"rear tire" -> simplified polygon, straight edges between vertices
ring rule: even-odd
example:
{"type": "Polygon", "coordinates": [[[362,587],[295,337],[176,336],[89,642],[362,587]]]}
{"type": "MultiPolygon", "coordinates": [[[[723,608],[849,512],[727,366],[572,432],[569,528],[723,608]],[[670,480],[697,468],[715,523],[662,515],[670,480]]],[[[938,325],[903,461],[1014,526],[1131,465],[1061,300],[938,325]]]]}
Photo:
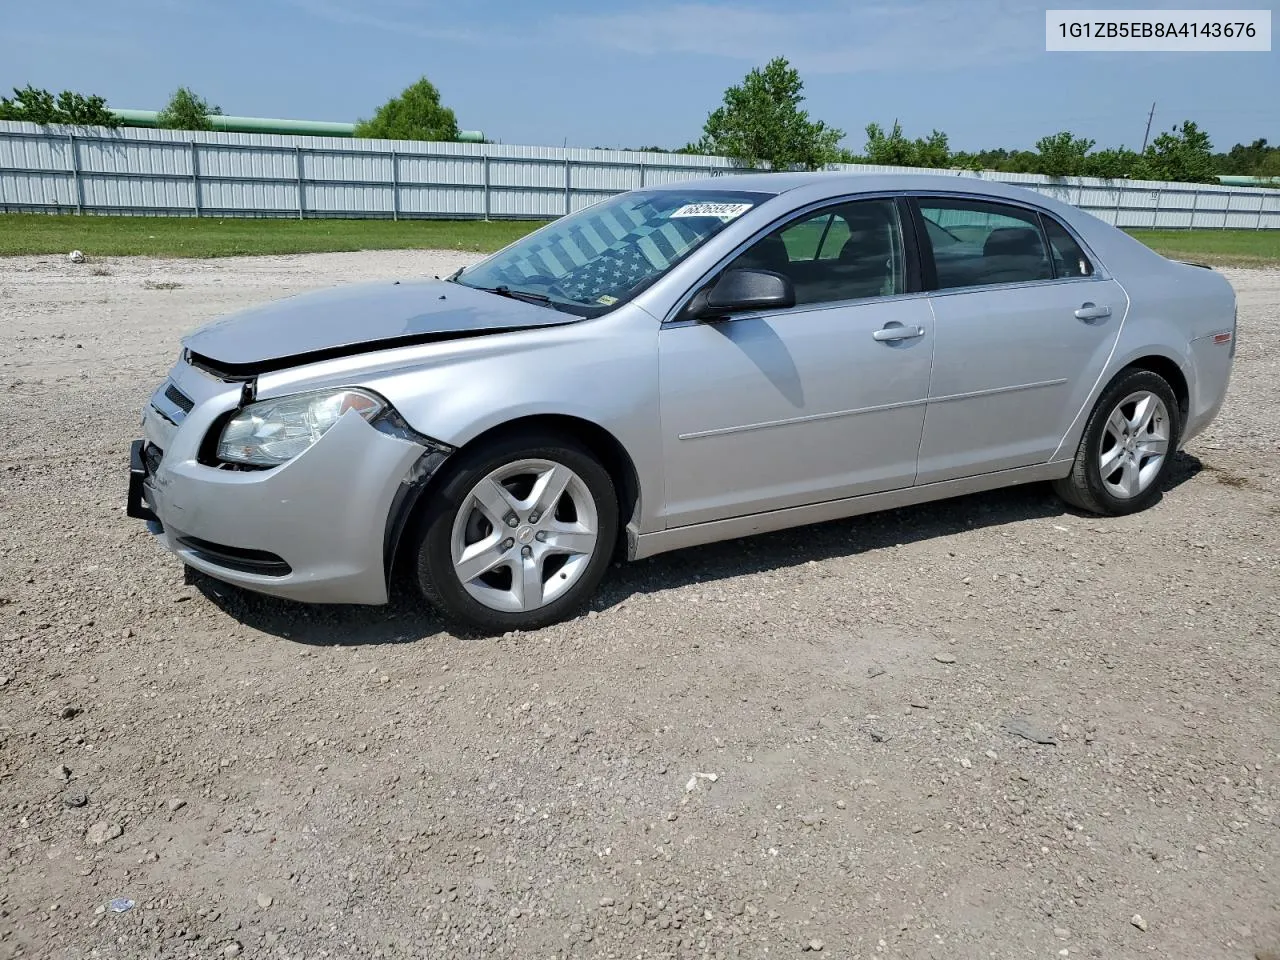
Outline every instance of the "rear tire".
{"type": "Polygon", "coordinates": [[[1069,476],[1052,482],[1055,493],[1070,505],[1092,513],[1116,516],[1142,511],[1160,499],[1163,481],[1178,447],[1182,427],[1181,412],[1172,388],[1161,376],[1145,369],[1129,368],[1119,373],[1103,392],[1087,422],[1069,476]]]}
{"type": "Polygon", "coordinates": [[[432,496],[418,533],[417,578],[424,597],[450,619],[486,634],[539,628],[578,614],[596,590],[612,558],[617,541],[619,506],[610,474],[588,450],[572,438],[549,432],[508,435],[458,456],[447,477],[432,496]]]}

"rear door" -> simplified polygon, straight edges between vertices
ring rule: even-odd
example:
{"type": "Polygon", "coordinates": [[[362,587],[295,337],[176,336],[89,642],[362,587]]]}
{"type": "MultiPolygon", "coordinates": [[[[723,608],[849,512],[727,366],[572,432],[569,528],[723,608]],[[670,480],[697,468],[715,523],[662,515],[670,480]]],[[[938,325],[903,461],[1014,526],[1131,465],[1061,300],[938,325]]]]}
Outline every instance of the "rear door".
{"type": "Polygon", "coordinates": [[[1042,463],[1050,459],[1096,382],[1114,346],[1128,301],[1120,285],[1102,274],[1070,232],[1053,217],[1022,205],[966,198],[921,196],[914,201],[935,322],[934,360],[916,482],[922,484],[1042,463]]]}

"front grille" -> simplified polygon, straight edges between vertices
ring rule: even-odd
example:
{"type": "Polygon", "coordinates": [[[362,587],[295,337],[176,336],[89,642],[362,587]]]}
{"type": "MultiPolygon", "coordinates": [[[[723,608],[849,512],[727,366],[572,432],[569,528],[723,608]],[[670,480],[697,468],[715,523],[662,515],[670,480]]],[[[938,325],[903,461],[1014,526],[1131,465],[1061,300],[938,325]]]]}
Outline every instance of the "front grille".
{"type": "Polygon", "coordinates": [[[177,539],[178,544],[194,553],[197,557],[211,564],[240,572],[280,577],[288,575],[292,572],[290,565],[282,558],[270,552],[229,546],[213,543],[196,537],[180,536],[177,539]]]}
{"type": "Polygon", "coordinates": [[[173,384],[169,383],[166,387],[164,393],[165,397],[176,406],[182,410],[184,414],[189,414],[194,406],[194,402],[184,394],[173,384]]]}
{"type": "Polygon", "coordinates": [[[172,381],[166,380],[163,386],[152,395],[150,403],[152,410],[165,420],[176,426],[182,423],[195,406],[194,401],[180,390],[172,381]]]}

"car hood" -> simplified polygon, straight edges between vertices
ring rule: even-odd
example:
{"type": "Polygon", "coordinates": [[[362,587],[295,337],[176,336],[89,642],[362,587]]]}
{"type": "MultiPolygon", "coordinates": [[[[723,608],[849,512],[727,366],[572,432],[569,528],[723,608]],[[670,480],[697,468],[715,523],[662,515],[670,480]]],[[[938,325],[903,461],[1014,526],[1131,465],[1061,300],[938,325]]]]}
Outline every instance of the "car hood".
{"type": "Polygon", "coordinates": [[[227,377],[244,377],[310,362],[397,346],[576,322],[582,318],[550,308],[500,296],[455,283],[432,280],[353,284],[291,297],[229,315],[190,334],[182,341],[194,363],[227,377]]]}

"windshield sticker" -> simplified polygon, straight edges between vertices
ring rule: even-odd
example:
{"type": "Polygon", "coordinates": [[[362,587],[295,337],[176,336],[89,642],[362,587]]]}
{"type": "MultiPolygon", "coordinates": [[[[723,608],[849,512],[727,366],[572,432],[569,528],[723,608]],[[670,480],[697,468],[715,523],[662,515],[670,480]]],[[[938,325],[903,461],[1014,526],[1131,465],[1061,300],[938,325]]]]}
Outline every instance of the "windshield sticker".
{"type": "Polygon", "coordinates": [[[689,217],[715,217],[726,222],[740,216],[752,208],[753,204],[749,203],[731,203],[701,202],[699,203],[689,203],[682,206],[669,215],[670,219],[689,217]]]}
{"type": "Polygon", "coordinates": [[[598,297],[597,303],[610,306],[617,302],[617,298],[606,294],[598,297]]]}

